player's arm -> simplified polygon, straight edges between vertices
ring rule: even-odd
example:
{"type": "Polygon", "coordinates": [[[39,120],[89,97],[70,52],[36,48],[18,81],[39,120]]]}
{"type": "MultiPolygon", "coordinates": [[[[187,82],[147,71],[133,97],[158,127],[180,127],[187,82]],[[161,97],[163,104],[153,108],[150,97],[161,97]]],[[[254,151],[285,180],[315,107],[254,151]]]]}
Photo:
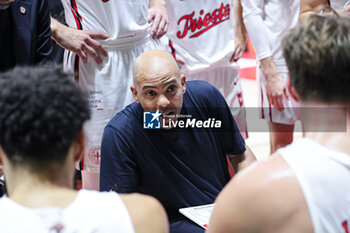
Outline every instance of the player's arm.
{"type": "Polygon", "coordinates": [[[157,233],[165,233],[169,232],[169,228],[168,219],[165,211],[159,201],[152,197],[144,195],[138,194],[129,194],[125,195],[120,195],[123,201],[127,208],[134,227],[135,233],[150,233],[148,232],[157,233]]]}
{"type": "Polygon", "coordinates": [[[114,128],[110,126],[107,126],[104,131],[102,139],[101,148],[101,155],[100,178],[100,191],[108,191],[113,190],[119,193],[129,193],[136,192],[137,190],[139,178],[138,167],[136,162],[132,154],[130,146],[127,142],[129,138],[119,132],[114,128]]]}
{"type": "Polygon", "coordinates": [[[233,9],[234,25],[235,39],[235,50],[230,60],[230,62],[235,62],[240,59],[246,47],[247,37],[247,32],[245,26],[243,22],[242,11],[241,0],[234,0],[232,1],[233,9]]]}
{"type": "Polygon", "coordinates": [[[260,62],[262,71],[266,79],[266,85],[267,97],[270,103],[274,106],[279,109],[283,109],[284,108],[282,100],[284,95],[288,97],[287,93],[287,89],[282,78],[277,71],[276,67],[273,60],[272,53],[265,23],[263,22],[263,18],[264,0],[242,0],[243,15],[244,23],[256,53],[257,58],[260,62]]]}
{"type": "Polygon", "coordinates": [[[240,171],[247,167],[251,164],[258,160],[256,159],[254,154],[250,148],[246,145],[246,149],[244,153],[237,155],[230,155],[232,154],[227,155],[232,166],[236,174],[239,170],[240,171]]]}
{"type": "Polygon", "coordinates": [[[148,22],[149,22],[153,21],[151,31],[151,35],[154,39],[158,39],[164,35],[167,32],[169,24],[169,20],[167,11],[166,2],[165,0],[150,0],[150,6],[148,14],[148,22]]]}
{"type": "Polygon", "coordinates": [[[108,56],[107,51],[103,48],[101,44],[98,40],[101,39],[106,39],[110,37],[110,36],[102,32],[79,30],[68,27],[62,24],[53,18],[51,16],[51,25],[52,35],[51,37],[55,40],[57,44],[64,48],[77,54],[82,60],[85,64],[87,61],[87,57],[90,56],[98,63],[101,63],[102,61],[99,55],[100,53],[104,56],[108,56]]]}

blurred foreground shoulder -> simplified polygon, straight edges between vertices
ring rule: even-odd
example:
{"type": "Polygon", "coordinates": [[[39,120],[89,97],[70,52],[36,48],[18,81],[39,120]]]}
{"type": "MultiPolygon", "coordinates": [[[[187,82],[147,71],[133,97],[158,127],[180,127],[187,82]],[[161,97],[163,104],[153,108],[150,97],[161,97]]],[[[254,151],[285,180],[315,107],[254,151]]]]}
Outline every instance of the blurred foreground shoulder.
{"type": "Polygon", "coordinates": [[[168,219],[165,210],[159,201],[154,198],[150,196],[139,194],[121,194],[120,196],[128,210],[131,219],[136,233],[146,233],[150,232],[155,233],[165,233],[169,232],[169,228],[168,219]]]}
{"type": "MultiPolygon", "coordinates": [[[[280,156],[278,155],[269,158],[268,160],[256,162],[236,175],[223,190],[219,195],[215,202],[215,207],[209,223],[208,233],[231,232],[231,233],[274,232],[289,232],[288,229],[293,223],[295,229],[299,229],[300,218],[306,219],[309,217],[307,213],[300,211],[306,208],[302,193],[293,172],[280,156]]],[[[302,232],[297,230],[294,232],[302,232]]]]}

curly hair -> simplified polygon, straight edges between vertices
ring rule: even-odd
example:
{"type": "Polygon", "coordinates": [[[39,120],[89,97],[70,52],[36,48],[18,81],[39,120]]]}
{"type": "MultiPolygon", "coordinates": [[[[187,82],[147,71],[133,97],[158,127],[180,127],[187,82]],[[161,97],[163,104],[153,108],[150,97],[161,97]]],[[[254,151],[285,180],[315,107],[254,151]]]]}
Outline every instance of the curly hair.
{"type": "Polygon", "coordinates": [[[286,60],[290,75],[291,82],[300,97],[304,101],[321,101],[327,103],[335,102],[349,104],[350,102],[350,94],[349,90],[350,84],[350,19],[347,17],[342,17],[335,15],[312,15],[307,19],[295,28],[283,39],[282,44],[284,51],[284,56],[286,60]]]}
{"type": "Polygon", "coordinates": [[[56,162],[60,163],[64,161],[68,153],[70,146],[81,130],[85,121],[90,118],[90,111],[87,96],[71,79],[70,75],[64,73],[60,68],[30,67],[19,67],[0,75],[0,144],[10,161],[15,164],[19,163],[40,164],[44,165],[49,163],[56,162]]]}

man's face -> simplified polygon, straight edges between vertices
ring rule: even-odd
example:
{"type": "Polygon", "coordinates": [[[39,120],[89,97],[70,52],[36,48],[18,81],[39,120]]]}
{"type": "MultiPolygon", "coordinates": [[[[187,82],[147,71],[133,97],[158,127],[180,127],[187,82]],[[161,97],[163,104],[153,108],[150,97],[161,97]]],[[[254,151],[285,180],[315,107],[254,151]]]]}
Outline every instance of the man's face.
{"type": "Polygon", "coordinates": [[[185,92],[185,76],[180,77],[177,67],[171,64],[159,64],[159,66],[148,69],[141,73],[135,81],[135,87],[131,87],[136,102],[141,104],[144,111],[155,111],[159,110],[161,114],[161,122],[162,127],[169,126],[169,121],[175,121],[177,118],[177,114],[180,114],[183,101],[183,95],[185,92]]]}

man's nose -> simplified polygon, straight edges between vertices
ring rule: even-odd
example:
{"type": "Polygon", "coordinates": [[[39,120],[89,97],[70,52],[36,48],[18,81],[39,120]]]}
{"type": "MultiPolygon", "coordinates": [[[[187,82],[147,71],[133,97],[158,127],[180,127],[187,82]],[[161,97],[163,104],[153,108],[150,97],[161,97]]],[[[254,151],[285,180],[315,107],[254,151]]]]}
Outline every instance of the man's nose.
{"type": "Polygon", "coordinates": [[[169,99],[164,95],[160,95],[158,99],[157,105],[158,109],[164,108],[168,106],[170,103],[169,99]]]}

